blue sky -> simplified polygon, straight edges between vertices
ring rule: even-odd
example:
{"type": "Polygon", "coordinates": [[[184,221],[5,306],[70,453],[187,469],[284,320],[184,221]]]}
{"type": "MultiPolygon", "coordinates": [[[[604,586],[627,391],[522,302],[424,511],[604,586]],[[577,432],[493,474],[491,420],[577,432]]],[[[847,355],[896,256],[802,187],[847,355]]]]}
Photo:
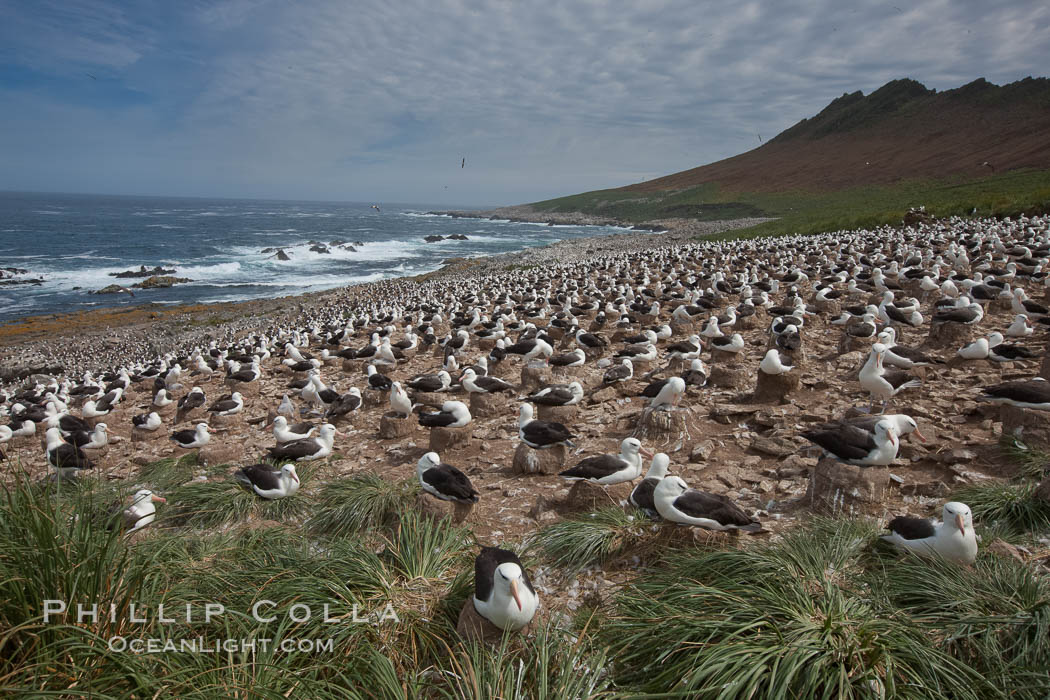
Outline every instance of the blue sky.
{"type": "Polygon", "coordinates": [[[639,181],[739,154],[819,109],[843,92],[870,91],[892,79],[909,76],[939,90],[956,87],[980,76],[998,84],[1045,74],[1050,62],[1050,3],[1023,1],[894,0],[849,4],[836,0],[766,2],[427,0],[260,0],[111,2],[103,0],[0,0],[0,189],[110,193],[414,202],[472,205],[512,204],[639,181]]]}

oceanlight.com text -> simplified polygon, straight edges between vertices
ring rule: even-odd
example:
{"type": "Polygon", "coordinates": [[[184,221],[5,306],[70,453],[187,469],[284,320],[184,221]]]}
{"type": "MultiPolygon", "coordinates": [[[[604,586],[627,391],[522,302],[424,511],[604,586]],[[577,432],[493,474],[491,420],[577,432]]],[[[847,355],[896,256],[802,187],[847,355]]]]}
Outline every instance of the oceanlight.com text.
{"type": "Polygon", "coordinates": [[[198,653],[196,654],[267,652],[274,650],[284,653],[316,653],[331,652],[333,648],[333,639],[275,639],[269,638],[206,640],[202,638],[176,640],[153,638],[126,638],[122,636],[114,636],[107,641],[110,652],[142,654],[173,653],[198,653]]]}

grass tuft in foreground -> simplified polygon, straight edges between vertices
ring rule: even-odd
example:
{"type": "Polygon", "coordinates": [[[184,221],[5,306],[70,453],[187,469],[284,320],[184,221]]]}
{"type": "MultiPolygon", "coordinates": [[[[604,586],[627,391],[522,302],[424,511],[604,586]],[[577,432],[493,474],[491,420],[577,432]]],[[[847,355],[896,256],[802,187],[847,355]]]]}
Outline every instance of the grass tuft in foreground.
{"type": "Polygon", "coordinates": [[[918,624],[881,604],[862,577],[874,532],[865,524],[817,521],[811,526],[788,533],[777,542],[724,551],[691,550],[666,558],[664,567],[651,571],[620,593],[617,613],[601,629],[617,666],[616,681],[647,692],[722,698],[753,697],[852,697],[974,698],[995,696],[994,689],[918,624]]]}
{"type": "Polygon", "coordinates": [[[980,673],[996,687],[1013,697],[1048,697],[1050,691],[1050,581],[1024,566],[998,556],[979,557],[972,570],[943,561],[928,561],[909,556],[890,565],[883,576],[873,579],[873,586],[884,591],[891,603],[909,615],[916,623],[942,640],[947,651],[980,673]]]}
{"type": "Polygon", "coordinates": [[[529,547],[537,547],[546,559],[554,566],[575,572],[592,565],[605,563],[636,547],[652,534],[653,522],[641,511],[636,509],[626,512],[620,507],[607,507],[592,513],[583,514],[573,519],[557,522],[538,531],[529,541],[529,547]]]}

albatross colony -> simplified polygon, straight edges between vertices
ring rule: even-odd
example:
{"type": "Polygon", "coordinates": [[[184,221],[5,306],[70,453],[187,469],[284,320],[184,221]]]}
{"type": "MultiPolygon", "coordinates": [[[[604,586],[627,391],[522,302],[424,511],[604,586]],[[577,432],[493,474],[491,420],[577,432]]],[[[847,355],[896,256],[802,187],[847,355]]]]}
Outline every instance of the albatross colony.
{"type": "MultiPolygon", "coordinates": [[[[557,476],[594,455],[616,455],[625,438],[637,438],[639,449],[668,456],[659,472],[679,490],[729,504],[742,522],[776,532],[803,517],[810,475],[824,451],[863,468],[889,466],[897,480],[876,511],[916,517],[939,516],[945,500],[938,486],[981,474],[973,450],[996,443],[1000,402],[1048,411],[1050,392],[1038,381],[1047,344],[1050,241],[1047,217],[1010,220],[942,220],[910,227],[838,232],[832,235],[705,242],[641,235],[570,249],[532,251],[515,261],[543,263],[522,269],[497,258],[423,278],[390,280],[294,300],[283,317],[249,317],[209,330],[211,338],[170,332],[171,344],[157,357],[129,331],[117,329],[104,347],[90,334],[21,347],[67,370],[2,386],[0,452],[39,479],[110,479],[165,496],[142,472],[142,464],[195,450],[204,464],[228,466],[229,473],[206,478],[233,480],[270,456],[258,494],[294,497],[351,474],[370,472],[390,480],[415,479],[419,460],[434,451],[464,474],[479,497],[466,524],[485,546],[513,545],[530,532],[563,516],[552,508],[575,483],[557,476]],[[515,474],[510,467],[520,442],[518,415],[564,426],[573,437],[563,463],[543,474],[515,474]],[[987,360],[962,349],[985,337],[1006,337],[1011,349],[987,360]],[[645,387],[680,376],[673,401],[653,402],[645,387]],[[76,430],[92,430],[104,413],[107,441],[70,444],[76,430]],[[639,432],[639,421],[662,412],[675,418],[664,432],[639,432]],[[782,387],[778,399],[746,401],[760,380],[782,387]],[[871,407],[901,418],[849,423],[871,407]],[[455,420],[427,429],[418,424],[442,409],[455,420]],[[778,373],[759,372],[771,349],[778,350],[778,373]],[[903,426],[919,428],[926,441],[908,439],[903,426]],[[452,440],[447,448],[428,448],[427,440],[452,440]],[[304,474],[311,486],[294,492],[304,474]]],[[[647,471],[632,468],[623,501],[647,471]]]]}

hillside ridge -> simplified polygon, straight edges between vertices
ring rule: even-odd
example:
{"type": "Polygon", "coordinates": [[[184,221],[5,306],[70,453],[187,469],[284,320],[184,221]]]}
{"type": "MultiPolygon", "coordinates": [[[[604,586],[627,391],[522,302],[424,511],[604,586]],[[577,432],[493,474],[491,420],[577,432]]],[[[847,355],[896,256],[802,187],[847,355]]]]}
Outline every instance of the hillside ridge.
{"type": "Polygon", "coordinates": [[[859,91],[841,95],[814,116],[800,121],[756,149],[716,162],[616,189],[625,192],[655,192],[715,184],[724,190],[773,192],[796,190],[822,191],[924,178],[964,177],[968,179],[1023,168],[1050,169],[1050,79],[1029,77],[1000,87],[980,78],[958,88],[937,92],[912,79],[893,80],[867,95],[859,91]]]}

